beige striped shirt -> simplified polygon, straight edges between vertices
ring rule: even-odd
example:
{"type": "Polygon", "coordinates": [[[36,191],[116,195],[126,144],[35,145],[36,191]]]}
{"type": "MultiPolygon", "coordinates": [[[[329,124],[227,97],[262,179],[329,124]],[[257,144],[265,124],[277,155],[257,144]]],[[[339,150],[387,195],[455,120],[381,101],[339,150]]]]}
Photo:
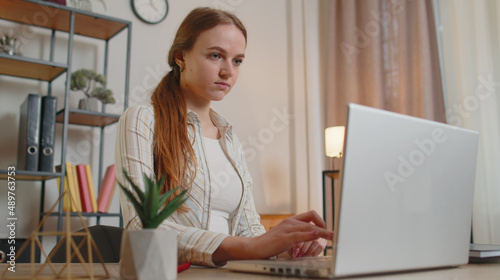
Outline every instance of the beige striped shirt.
{"type": "MultiPolygon", "coordinates": [[[[175,229],[178,234],[178,263],[190,262],[195,265],[216,266],[212,261],[212,254],[228,235],[208,231],[211,205],[211,179],[209,174],[200,122],[196,113],[189,111],[188,116],[190,122],[194,124],[195,136],[193,147],[196,153],[198,166],[197,175],[189,192],[186,204],[190,210],[184,213],[176,212],[163,222],[158,228],[165,229],[175,229]]],[[[118,124],[115,152],[115,159],[117,174],[117,180],[126,187],[131,187],[124,179],[121,170],[125,169],[133,180],[144,190],[142,174],[150,176],[154,175],[153,151],[154,133],[154,110],[152,105],[137,105],[127,109],[121,117],[118,124]]],[[[242,180],[243,188],[243,194],[236,214],[232,220],[231,233],[237,236],[254,237],[262,234],[266,231],[260,223],[260,218],[256,211],[251,190],[252,186],[252,180],[247,167],[242,147],[236,136],[232,134],[232,125],[211,109],[210,116],[221,132],[221,145],[224,152],[242,180]]],[[[127,228],[141,228],[140,220],[136,216],[135,211],[121,191],[120,198],[124,221],[127,228]]]]}

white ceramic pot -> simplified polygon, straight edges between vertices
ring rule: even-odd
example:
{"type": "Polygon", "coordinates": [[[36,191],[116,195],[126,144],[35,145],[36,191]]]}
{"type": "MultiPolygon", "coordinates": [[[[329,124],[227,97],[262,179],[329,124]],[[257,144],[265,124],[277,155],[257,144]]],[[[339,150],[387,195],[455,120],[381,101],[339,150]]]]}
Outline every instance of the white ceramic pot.
{"type": "Polygon", "coordinates": [[[95,97],[86,97],[84,98],[79,100],[79,104],[78,108],[84,110],[96,112],[99,112],[101,103],[99,99],[95,97]]]}
{"type": "Polygon", "coordinates": [[[140,230],[125,230],[123,234],[121,246],[120,275],[122,279],[152,279],[165,280],[176,279],[177,273],[177,234],[175,230],[144,229],[140,230]]]}

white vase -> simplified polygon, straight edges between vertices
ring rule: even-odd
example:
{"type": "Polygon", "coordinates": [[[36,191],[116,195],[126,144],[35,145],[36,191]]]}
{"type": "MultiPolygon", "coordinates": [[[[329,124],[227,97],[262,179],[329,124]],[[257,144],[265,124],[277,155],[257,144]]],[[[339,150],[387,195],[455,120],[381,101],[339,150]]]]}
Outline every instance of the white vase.
{"type": "Polygon", "coordinates": [[[121,249],[120,272],[122,279],[152,279],[165,280],[176,279],[177,273],[177,234],[175,230],[144,229],[140,230],[125,230],[122,238],[121,249]]]}
{"type": "Polygon", "coordinates": [[[79,100],[79,104],[78,108],[84,110],[96,112],[100,112],[100,108],[101,102],[98,98],[94,97],[86,97],[84,98],[79,100]]]}

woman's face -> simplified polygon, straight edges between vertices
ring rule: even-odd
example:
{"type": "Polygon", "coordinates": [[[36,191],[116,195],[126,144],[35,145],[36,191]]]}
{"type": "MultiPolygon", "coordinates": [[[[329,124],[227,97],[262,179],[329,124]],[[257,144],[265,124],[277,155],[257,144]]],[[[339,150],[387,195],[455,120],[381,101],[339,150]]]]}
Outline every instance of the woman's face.
{"type": "Polygon", "coordinates": [[[191,50],[184,53],[182,58],[176,60],[184,69],[180,78],[180,85],[185,95],[188,104],[194,106],[203,106],[208,104],[212,101],[217,101],[222,100],[235,84],[239,74],[239,67],[243,60],[246,46],[245,38],[242,32],[233,24],[223,24],[214,27],[201,33],[191,50]]]}

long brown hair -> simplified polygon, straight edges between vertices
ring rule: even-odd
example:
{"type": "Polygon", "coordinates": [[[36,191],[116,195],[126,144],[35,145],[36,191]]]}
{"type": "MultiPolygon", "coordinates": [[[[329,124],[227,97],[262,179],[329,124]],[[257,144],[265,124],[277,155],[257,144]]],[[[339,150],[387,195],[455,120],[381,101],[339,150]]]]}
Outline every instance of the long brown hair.
{"type": "Polygon", "coordinates": [[[241,30],[246,40],[247,32],[240,20],[234,15],[225,11],[209,8],[196,8],[187,15],[178,30],[168,55],[168,62],[172,70],[164,76],[152,95],[151,99],[155,115],[154,169],[158,180],[164,175],[166,179],[162,191],[165,192],[181,185],[188,188],[192,185],[197,170],[196,157],[188,131],[188,126],[193,126],[188,121],[186,102],[180,84],[181,69],[174,59],[179,52],[184,53],[192,49],[197,39],[201,33],[220,24],[233,24],[241,30]]]}

